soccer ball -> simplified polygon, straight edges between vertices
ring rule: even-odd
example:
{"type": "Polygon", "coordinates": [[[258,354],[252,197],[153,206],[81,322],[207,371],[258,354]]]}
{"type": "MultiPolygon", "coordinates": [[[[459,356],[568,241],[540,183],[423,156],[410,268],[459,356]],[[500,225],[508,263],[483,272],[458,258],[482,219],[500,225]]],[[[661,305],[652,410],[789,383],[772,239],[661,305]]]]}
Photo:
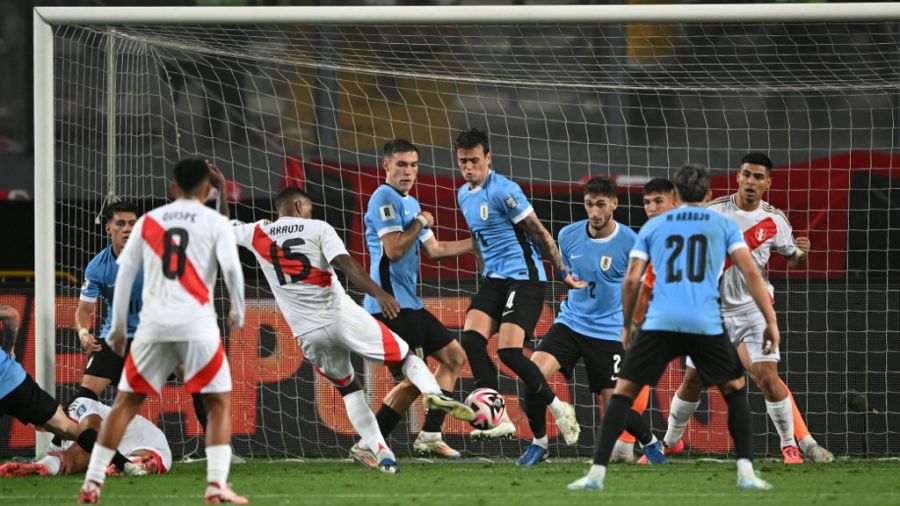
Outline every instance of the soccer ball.
{"type": "Polygon", "coordinates": [[[490,429],[496,426],[503,420],[506,409],[504,397],[498,392],[490,388],[479,388],[471,393],[464,403],[474,411],[475,417],[469,422],[474,428],[483,430],[490,429]]]}

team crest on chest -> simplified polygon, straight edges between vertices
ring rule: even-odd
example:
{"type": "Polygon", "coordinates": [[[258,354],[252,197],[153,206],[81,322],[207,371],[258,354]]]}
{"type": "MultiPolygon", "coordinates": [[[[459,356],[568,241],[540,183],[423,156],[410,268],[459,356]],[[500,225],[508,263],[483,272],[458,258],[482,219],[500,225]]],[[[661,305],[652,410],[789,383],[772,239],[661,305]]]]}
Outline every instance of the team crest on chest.
{"type": "Polygon", "coordinates": [[[612,257],[603,255],[605,256],[602,256],[600,262],[600,266],[603,271],[608,271],[612,264],[612,257]]]}
{"type": "Polygon", "coordinates": [[[482,220],[487,220],[489,215],[489,208],[486,202],[480,205],[480,216],[482,220]]]}
{"type": "Polygon", "coordinates": [[[765,228],[758,228],[755,233],[757,241],[761,242],[765,240],[766,236],[766,232],[765,228]]]}

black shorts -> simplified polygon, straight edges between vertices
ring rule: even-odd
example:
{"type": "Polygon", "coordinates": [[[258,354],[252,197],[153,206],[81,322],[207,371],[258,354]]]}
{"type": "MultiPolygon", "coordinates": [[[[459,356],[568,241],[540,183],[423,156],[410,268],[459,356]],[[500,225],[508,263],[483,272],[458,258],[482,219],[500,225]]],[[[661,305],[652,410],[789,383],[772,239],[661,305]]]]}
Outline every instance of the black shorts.
{"type": "MultiPolygon", "coordinates": [[[[407,309],[401,309],[398,317],[391,319],[384,318],[381,313],[372,315],[408,343],[411,351],[423,359],[434,354],[455,340],[454,334],[448,329],[433,315],[425,309],[407,309]]],[[[404,377],[398,365],[390,368],[396,380],[399,381],[404,377]]]]}
{"type": "MultiPolygon", "coordinates": [[[[98,340],[101,347],[99,351],[92,353],[87,363],[84,373],[86,375],[109,379],[112,385],[117,387],[124,367],[125,358],[118,355],[111,349],[105,340],[98,340]]],[[[133,339],[128,339],[126,345],[126,357],[133,339]]]]}
{"type": "Polygon", "coordinates": [[[704,384],[708,386],[719,385],[744,376],[744,369],[736,351],[726,334],[711,335],[689,334],[665,331],[641,330],[636,337],[624,360],[619,377],[644,385],[655,385],[663,373],[669,362],[675,358],[686,355],[690,355],[704,384]]]}
{"type": "Polygon", "coordinates": [[[516,280],[487,278],[482,283],[477,293],[472,298],[467,311],[476,310],[484,312],[497,322],[504,323],[513,323],[524,329],[526,336],[532,336],[543,309],[546,282],[523,280],[516,280]]]}
{"type": "Polygon", "coordinates": [[[561,371],[567,378],[571,378],[576,364],[580,358],[584,359],[590,391],[598,394],[604,389],[614,388],[625,352],[621,342],[594,338],[583,335],[560,323],[554,323],[537,346],[536,351],[546,352],[554,357],[561,366],[561,371]]]}
{"type": "Polygon", "coordinates": [[[19,420],[23,423],[35,425],[42,425],[49,421],[55,414],[59,405],[57,401],[42,389],[38,385],[29,374],[22,383],[0,400],[0,416],[9,415],[19,420]]]}

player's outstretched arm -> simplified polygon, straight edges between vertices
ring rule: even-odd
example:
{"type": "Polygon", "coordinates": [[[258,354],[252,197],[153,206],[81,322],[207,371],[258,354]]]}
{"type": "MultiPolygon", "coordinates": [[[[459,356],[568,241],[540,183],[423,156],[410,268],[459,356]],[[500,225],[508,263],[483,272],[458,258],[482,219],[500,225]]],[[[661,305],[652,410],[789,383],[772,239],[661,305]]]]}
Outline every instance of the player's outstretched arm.
{"type": "Polygon", "coordinates": [[[459,256],[473,251],[473,241],[471,238],[457,241],[440,241],[432,237],[423,244],[423,248],[430,259],[435,260],[459,256]]]}
{"type": "Polygon", "coordinates": [[[395,261],[399,259],[409,251],[415,243],[423,229],[432,227],[434,221],[432,215],[426,211],[421,211],[405,230],[392,232],[383,235],[381,239],[385,254],[390,260],[395,261]]]}
{"type": "Polygon", "coordinates": [[[227,182],[222,172],[211,161],[207,160],[205,161],[210,172],[210,180],[211,184],[217,191],[217,211],[228,219],[229,213],[227,193],[227,182]]]}
{"type": "Polygon", "coordinates": [[[244,278],[238,254],[233,226],[223,219],[216,238],[216,257],[222,271],[222,276],[229,294],[230,302],[230,309],[228,317],[229,327],[234,330],[242,328],[244,320],[244,278]]]}
{"type": "Polygon", "coordinates": [[[400,307],[398,302],[394,298],[375,283],[364,271],[360,264],[347,254],[339,254],[332,259],[330,263],[336,268],[341,270],[353,284],[377,300],[382,310],[383,314],[389,318],[395,318],[399,313],[400,307]]]}
{"type": "Polygon", "coordinates": [[[747,284],[749,290],[756,304],[764,316],[767,323],[763,338],[764,353],[769,354],[776,350],[780,341],[780,334],[777,324],[777,320],[766,284],[759,270],[753,261],[747,248],[738,248],[730,254],[731,260],[740,270],[747,284]]]}
{"type": "Polygon", "coordinates": [[[93,353],[98,351],[102,348],[90,330],[92,328],[91,319],[94,309],[95,303],[79,300],[75,313],[75,322],[81,344],[85,352],[93,353]]]}
{"type": "Polygon", "coordinates": [[[515,225],[527,233],[537,245],[544,259],[549,261],[557,274],[561,276],[567,285],[572,288],[582,288],[588,285],[586,282],[576,280],[566,268],[559,250],[552,236],[543,225],[538,218],[533,211],[515,225]]]}
{"type": "Polygon", "coordinates": [[[641,277],[646,269],[647,261],[641,258],[631,257],[622,286],[623,324],[622,342],[625,349],[629,348],[631,337],[631,323],[634,317],[635,308],[638,302],[638,295],[641,288],[641,277]]]}

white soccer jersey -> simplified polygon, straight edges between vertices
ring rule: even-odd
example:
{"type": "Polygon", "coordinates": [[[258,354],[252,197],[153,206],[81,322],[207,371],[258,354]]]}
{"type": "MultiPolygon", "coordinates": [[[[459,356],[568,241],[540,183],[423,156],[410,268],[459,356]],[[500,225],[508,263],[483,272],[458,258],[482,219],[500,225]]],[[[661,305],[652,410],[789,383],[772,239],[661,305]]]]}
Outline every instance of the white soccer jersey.
{"type": "Polygon", "coordinates": [[[143,297],[138,336],[153,341],[185,341],[208,338],[188,333],[174,332],[140,333],[140,326],[145,324],[172,327],[184,326],[206,318],[214,322],[216,317],[213,301],[213,291],[217,270],[217,261],[225,273],[232,302],[243,315],[243,279],[237,250],[228,219],[193,199],[180,199],[146,213],[137,222],[130,238],[118,259],[120,268],[127,266],[134,268],[143,266],[143,297]]]}
{"type": "MultiPolygon", "coordinates": [[[[742,211],[735,202],[735,194],[716,199],[710,202],[707,207],[734,220],[739,226],[743,233],[745,241],[749,247],[751,256],[767,283],[770,294],[773,294],[773,288],[767,279],[767,265],[773,249],[784,256],[792,256],[798,249],[795,244],[790,223],[783,212],[763,201],[757,209],[751,212],[742,211]]],[[[742,313],[748,310],[757,310],[745,280],[739,269],[728,260],[725,265],[720,286],[722,313],[726,315],[742,313]]]]}
{"type": "Polygon", "coordinates": [[[325,221],[293,217],[283,217],[274,222],[263,221],[249,224],[233,221],[236,242],[254,253],[271,288],[277,303],[296,337],[328,325],[336,319],[345,298],[345,293],[330,263],[337,255],[348,254],[343,243],[333,228],[325,221]]]}
{"type": "MultiPolygon", "coordinates": [[[[135,415],[127,427],[117,449],[122,455],[127,456],[138,450],[148,450],[154,452],[158,455],[166,471],[172,468],[172,453],[164,433],[158,427],[141,415],[135,415]]],[[[90,415],[98,415],[102,420],[107,417],[111,407],[89,398],[79,397],[68,406],[68,416],[78,423],[90,415]]]]}

